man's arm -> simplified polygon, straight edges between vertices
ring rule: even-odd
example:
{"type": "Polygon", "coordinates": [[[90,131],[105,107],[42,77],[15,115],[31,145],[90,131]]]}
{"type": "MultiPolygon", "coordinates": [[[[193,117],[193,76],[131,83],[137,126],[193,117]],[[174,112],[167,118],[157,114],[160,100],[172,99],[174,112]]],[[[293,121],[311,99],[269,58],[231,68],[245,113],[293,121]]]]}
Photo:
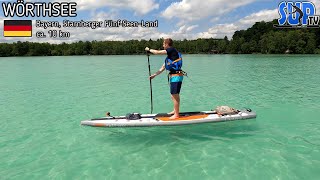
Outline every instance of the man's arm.
{"type": "Polygon", "coordinates": [[[159,50],[151,49],[147,47],[144,49],[147,51],[149,51],[154,54],[167,54],[167,51],[165,50],[159,50]]]}
{"type": "Polygon", "coordinates": [[[165,64],[163,64],[161,68],[155,73],[157,75],[161,74],[165,69],[165,64]]]}
{"type": "Polygon", "coordinates": [[[156,76],[162,73],[165,69],[165,64],[163,64],[161,68],[154,74],[149,77],[152,79],[156,76]]]}
{"type": "Polygon", "coordinates": [[[158,50],[150,49],[150,52],[154,54],[167,54],[167,51],[165,50],[158,50]]]}

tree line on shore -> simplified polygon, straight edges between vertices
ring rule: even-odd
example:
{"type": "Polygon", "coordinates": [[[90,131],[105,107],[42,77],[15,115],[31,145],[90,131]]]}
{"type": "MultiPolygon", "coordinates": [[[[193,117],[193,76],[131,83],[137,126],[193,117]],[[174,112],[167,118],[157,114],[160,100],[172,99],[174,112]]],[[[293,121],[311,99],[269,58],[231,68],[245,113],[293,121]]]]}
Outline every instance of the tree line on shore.
{"type": "MultiPolygon", "coordinates": [[[[230,41],[226,36],[222,39],[217,39],[211,38],[207,39],[185,40],[174,40],[174,45],[181,53],[196,54],[208,53],[213,54],[250,54],[254,53],[271,54],[282,54],[286,53],[299,54],[320,54],[320,29],[308,29],[304,28],[296,29],[277,29],[273,27],[273,24],[277,24],[277,19],[270,22],[258,22],[246,30],[236,31],[230,41]]],[[[144,54],[144,48],[147,46],[156,49],[161,49],[162,45],[163,39],[151,40],[107,41],[81,41],[68,44],[67,43],[55,44],[28,42],[0,43],[0,57],[17,56],[58,56],[81,55],[121,55],[144,54]]]]}

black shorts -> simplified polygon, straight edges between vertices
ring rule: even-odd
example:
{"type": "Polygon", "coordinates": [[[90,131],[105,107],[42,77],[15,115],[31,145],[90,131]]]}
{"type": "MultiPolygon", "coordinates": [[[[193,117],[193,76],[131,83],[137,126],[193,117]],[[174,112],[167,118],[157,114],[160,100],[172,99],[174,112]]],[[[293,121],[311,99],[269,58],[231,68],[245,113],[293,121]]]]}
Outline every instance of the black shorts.
{"type": "Polygon", "coordinates": [[[170,85],[170,93],[173,94],[179,94],[180,92],[181,87],[182,83],[183,82],[171,82],[170,85]]]}

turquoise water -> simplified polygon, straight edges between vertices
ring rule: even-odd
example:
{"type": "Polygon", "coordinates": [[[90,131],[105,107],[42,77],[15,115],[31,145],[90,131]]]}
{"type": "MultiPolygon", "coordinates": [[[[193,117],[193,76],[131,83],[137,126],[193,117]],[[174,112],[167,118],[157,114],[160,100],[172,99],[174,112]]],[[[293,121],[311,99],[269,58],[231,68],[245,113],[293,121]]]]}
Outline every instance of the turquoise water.
{"type": "MultiPolygon", "coordinates": [[[[319,116],[320,104],[320,56],[289,56],[267,55],[184,55],[184,67],[190,78],[184,79],[181,95],[181,111],[190,111],[209,110],[219,105],[227,105],[239,108],[249,107],[258,113],[258,118],[251,120],[184,126],[119,129],[96,128],[80,126],[80,120],[104,116],[105,111],[110,111],[112,115],[121,115],[131,112],[150,113],[148,69],[146,56],[104,56],[60,57],[20,57],[0,59],[0,112],[1,120],[0,143],[0,179],[196,179],[318,179],[320,175],[320,120],[319,116]]],[[[170,112],[172,107],[166,75],[164,73],[153,80],[154,112],[170,112]]],[[[157,71],[163,62],[163,56],[150,56],[152,73],[157,71]]]]}

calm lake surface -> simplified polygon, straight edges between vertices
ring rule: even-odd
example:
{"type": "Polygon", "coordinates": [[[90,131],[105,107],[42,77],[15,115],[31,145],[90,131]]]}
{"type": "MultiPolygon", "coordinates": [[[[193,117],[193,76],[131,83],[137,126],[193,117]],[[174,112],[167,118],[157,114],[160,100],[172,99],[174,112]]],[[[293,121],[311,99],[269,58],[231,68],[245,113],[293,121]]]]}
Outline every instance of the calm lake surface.
{"type": "MultiPolygon", "coordinates": [[[[185,55],[183,68],[190,78],[185,77],[181,92],[181,111],[193,111],[210,110],[219,105],[227,105],[241,109],[247,107],[257,112],[258,117],[252,120],[169,127],[129,128],[97,128],[80,126],[81,120],[104,116],[106,111],[110,111],[112,115],[124,115],[130,112],[150,113],[150,97],[147,56],[84,56],[62,57],[20,57],[0,58],[0,112],[1,120],[0,143],[0,179],[162,179],[267,179],[320,179],[320,56],[306,55],[185,55]]],[[[164,73],[153,79],[154,113],[171,112],[172,106],[166,74],[164,73]]],[[[160,68],[165,56],[150,56],[152,74],[160,68]]]]}

